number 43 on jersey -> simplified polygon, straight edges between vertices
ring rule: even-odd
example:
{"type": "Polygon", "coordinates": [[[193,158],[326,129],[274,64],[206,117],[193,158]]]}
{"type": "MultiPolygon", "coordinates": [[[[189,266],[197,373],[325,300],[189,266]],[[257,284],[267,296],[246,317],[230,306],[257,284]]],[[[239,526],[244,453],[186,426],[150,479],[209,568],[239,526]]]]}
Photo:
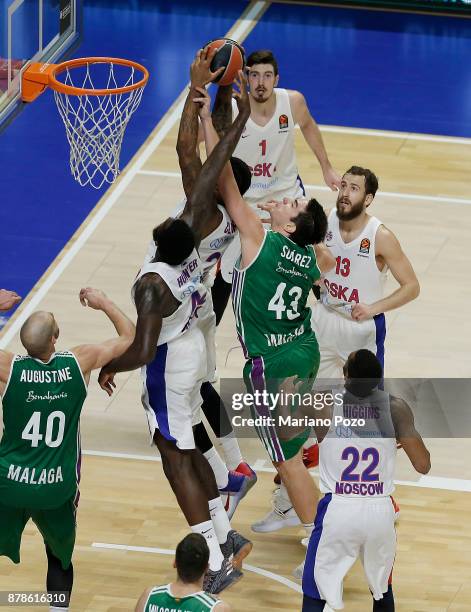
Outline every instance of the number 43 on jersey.
{"type": "Polygon", "coordinates": [[[290,308],[287,309],[285,302],[285,295],[286,283],[283,282],[278,285],[276,290],[268,305],[268,310],[276,312],[276,319],[280,321],[285,313],[288,320],[293,320],[300,316],[298,309],[298,303],[302,293],[302,289],[297,286],[293,286],[286,292],[287,296],[287,300],[292,299],[289,303],[290,308]]]}

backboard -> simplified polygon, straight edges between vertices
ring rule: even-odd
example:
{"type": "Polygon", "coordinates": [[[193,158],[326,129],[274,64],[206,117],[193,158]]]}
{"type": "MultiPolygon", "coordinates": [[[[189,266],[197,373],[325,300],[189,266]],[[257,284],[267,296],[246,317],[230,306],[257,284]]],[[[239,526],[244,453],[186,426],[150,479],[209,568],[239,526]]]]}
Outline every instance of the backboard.
{"type": "Polygon", "coordinates": [[[0,130],[4,127],[17,111],[21,110],[21,73],[32,62],[48,62],[53,63],[64,59],[65,55],[78,41],[81,16],[81,0],[0,0],[0,130]]]}

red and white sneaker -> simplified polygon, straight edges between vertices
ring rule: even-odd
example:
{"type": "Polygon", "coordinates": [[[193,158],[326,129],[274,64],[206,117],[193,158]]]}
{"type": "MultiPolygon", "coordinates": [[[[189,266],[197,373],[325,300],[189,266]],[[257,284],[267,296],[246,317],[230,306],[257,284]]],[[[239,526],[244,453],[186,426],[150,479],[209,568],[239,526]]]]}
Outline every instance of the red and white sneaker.
{"type": "Polygon", "coordinates": [[[319,464],[319,445],[316,443],[307,448],[303,448],[303,462],[307,469],[316,468],[319,464]]]}
{"type": "MultiPolygon", "coordinates": [[[[240,502],[257,481],[256,473],[246,463],[244,469],[250,470],[250,475],[247,475],[238,471],[230,471],[229,474],[228,485],[224,488],[219,490],[223,504],[229,519],[231,519],[240,502]]],[[[241,463],[238,467],[242,465],[241,463]]]]}
{"type": "Polygon", "coordinates": [[[257,477],[256,473],[250,466],[247,462],[241,462],[235,469],[234,471],[243,474],[248,477],[253,481],[252,486],[257,482],[257,477]]]}

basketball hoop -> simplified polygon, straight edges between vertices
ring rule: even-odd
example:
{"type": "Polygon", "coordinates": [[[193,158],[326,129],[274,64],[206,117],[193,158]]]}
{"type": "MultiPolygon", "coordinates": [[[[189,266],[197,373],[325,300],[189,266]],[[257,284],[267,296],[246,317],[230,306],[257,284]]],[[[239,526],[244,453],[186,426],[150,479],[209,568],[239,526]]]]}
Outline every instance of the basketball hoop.
{"type": "Polygon", "coordinates": [[[26,102],[32,101],[49,87],[53,90],[56,103],[66,129],[66,133],[70,148],[70,169],[75,179],[81,186],[90,185],[98,190],[106,183],[113,183],[119,173],[119,159],[124,133],[130,118],[139,105],[149,74],[145,67],[131,60],[102,57],[90,57],[71,60],[58,64],[32,63],[24,72],[22,78],[22,99],[26,102]]]}

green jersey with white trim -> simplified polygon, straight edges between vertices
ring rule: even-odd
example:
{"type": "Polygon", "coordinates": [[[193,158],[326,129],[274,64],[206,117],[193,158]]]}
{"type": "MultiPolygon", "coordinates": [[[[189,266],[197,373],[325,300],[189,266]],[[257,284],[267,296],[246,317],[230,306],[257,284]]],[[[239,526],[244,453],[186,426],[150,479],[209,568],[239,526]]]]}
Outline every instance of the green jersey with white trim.
{"type": "Polygon", "coordinates": [[[73,353],[69,351],[55,352],[47,363],[29,356],[14,355],[9,378],[3,396],[3,412],[4,430],[0,445],[0,496],[2,503],[9,506],[42,509],[58,507],[77,494],[80,468],[80,445],[79,422],[81,410],[87,394],[87,387],[80,367],[73,353]]]}
{"type": "Polygon", "coordinates": [[[313,285],[321,276],[313,246],[302,247],[280,233],[268,231],[265,235],[262,245],[254,261],[248,266],[242,269],[239,262],[234,269],[232,284],[232,297],[238,335],[247,358],[272,354],[288,346],[291,342],[312,336],[311,319],[311,310],[307,305],[307,300],[313,285]]]}
{"type": "Polygon", "coordinates": [[[180,598],[172,595],[170,585],[159,586],[152,589],[144,608],[145,612],[211,612],[219,602],[219,600],[208,594],[202,591],[197,592],[180,598]]]}

